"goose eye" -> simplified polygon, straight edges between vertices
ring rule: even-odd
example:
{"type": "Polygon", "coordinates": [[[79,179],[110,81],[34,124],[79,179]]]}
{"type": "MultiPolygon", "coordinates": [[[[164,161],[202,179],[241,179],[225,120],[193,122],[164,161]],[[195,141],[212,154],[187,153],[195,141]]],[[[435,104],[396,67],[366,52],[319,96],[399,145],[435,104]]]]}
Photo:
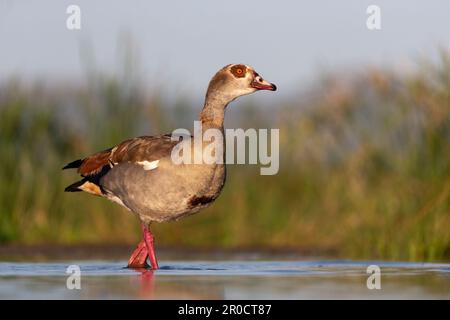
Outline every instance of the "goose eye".
{"type": "Polygon", "coordinates": [[[231,67],[231,73],[236,77],[241,78],[245,76],[246,71],[246,67],[242,65],[233,65],[235,66],[231,67]]]}

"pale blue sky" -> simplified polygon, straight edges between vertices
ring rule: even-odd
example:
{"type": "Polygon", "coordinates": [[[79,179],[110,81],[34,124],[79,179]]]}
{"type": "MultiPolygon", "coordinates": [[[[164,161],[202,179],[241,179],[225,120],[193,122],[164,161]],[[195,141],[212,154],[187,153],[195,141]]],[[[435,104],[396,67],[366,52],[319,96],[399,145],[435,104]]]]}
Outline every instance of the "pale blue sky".
{"type": "Polygon", "coordinates": [[[383,65],[395,68],[407,68],[415,58],[436,55],[437,46],[450,48],[450,0],[421,1],[417,0],[288,1],[253,0],[249,1],[157,1],[139,0],[117,1],[78,1],[44,0],[22,1],[0,0],[0,80],[15,75],[25,79],[44,79],[49,81],[62,78],[83,79],[84,68],[80,58],[80,48],[91,45],[96,67],[101,70],[114,72],[120,68],[119,39],[132,39],[140,75],[146,81],[170,84],[179,91],[196,96],[203,93],[209,79],[218,68],[228,63],[241,62],[252,65],[264,76],[278,85],[282,94],[292,93],[323,70],[341,70],[357,69],[369,64],[383,65]],[[69,4],[80,5],[82,13],[82,28],[79,32],[66,30],[66,9],[69,4]],[[366,27],[366,9],[369,4],[378,4],[382,11],[382,31],[369,31],[366,27]]]}

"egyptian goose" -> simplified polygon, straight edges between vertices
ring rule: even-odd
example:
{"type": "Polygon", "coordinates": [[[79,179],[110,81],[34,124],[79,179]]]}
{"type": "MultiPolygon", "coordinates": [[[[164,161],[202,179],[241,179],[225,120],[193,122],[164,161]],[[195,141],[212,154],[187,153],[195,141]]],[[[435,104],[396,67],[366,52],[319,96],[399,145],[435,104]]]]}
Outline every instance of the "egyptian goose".
{"type": "MultiPolygon", "coordinates": [[[[67,164],[63,169],[75,168],[83,178],[67,187],[66,192],[82,191],[114,201],[137,215],[140,219],[143,231],[143,238],[129,259],[128,266],[134,268],[148,267],[147,262],[148,257],[151,269],[157,269],[158,265],[153,245],[154,239],[149,227],[152,222],[160,222],[178,219],[197,212],[208,206],[218,197],[225,183],[226,169],[224,163],[205,164],[175,164],[171,157],[172,150],[180,142],[173,139],[171,134],[155,136],[143,136],[127,140],[113,147],[67,164]]],[[[223,125],[225,109],[229,103],[238,97],[260,90],[276,91],[276,86],[266,81],[249,66],[241,64],[230,64],[219,70],[209,83],[203,108],[200,117],[203,132],[209,128],[219,129],[223,134],[223,125]]],[[[203,143],[198,146],[193,148],[204,148],[203,143]]],[[[225,158],[225,148],[223,148],[223,158],[225,158]]]]}

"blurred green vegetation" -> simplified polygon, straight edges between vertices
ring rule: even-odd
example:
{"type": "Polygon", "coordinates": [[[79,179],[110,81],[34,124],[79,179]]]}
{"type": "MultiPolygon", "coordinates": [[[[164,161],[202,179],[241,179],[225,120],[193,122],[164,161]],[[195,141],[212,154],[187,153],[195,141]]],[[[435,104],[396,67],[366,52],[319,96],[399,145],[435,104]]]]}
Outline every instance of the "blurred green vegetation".
{"type": "MultiPolygon", "coordinates": [[[[450,259],[450,57],[444,50],[438,62],[421,62],[416,73],[395,74],[387,70],[372,68],[362,73],[325,75],[309,90],[264,112],[251,105],[228,110],[235,120],[228,127],[280,128],[280,173],[274,176],[260,176],[258,166],[229,166],[229,174],[224,191],[214,205],[201,213],[177,222],[154,225],[158,245],[196,247],[265,247],[333,251],[338,257],[422,260],[450,259]]],[[[142,89],[138,81],[97,75],[88,78],[85,85],[62,84],[50,86],[41,83],[30,86],[13,79],[0,87],[0,243],[55,244],[137,242],[141,236],[137,219],[119,206],[86,194],[65,194],[64,187],[79,178],[74,172],[61,172],[61,167],[70,161],[114,145],[129,137],[167,132],[180,126],[190,128],[201,107],[191,108],[191,103],[181,98],[169,106],[158,94],[158,89],[151,92],[142,89]]]]}

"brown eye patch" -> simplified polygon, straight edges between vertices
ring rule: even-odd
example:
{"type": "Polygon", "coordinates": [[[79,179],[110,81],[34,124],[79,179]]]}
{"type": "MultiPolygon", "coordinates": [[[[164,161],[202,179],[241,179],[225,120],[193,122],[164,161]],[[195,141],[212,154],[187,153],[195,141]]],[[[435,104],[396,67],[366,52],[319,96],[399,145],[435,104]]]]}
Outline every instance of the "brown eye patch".
{"type": "Polygon", "coordinates": [[[231,72],[235,77],[240,78],[245,77],[245,76],[247,69],[245,65],[233,65],[230,70],[231,72]]]}

